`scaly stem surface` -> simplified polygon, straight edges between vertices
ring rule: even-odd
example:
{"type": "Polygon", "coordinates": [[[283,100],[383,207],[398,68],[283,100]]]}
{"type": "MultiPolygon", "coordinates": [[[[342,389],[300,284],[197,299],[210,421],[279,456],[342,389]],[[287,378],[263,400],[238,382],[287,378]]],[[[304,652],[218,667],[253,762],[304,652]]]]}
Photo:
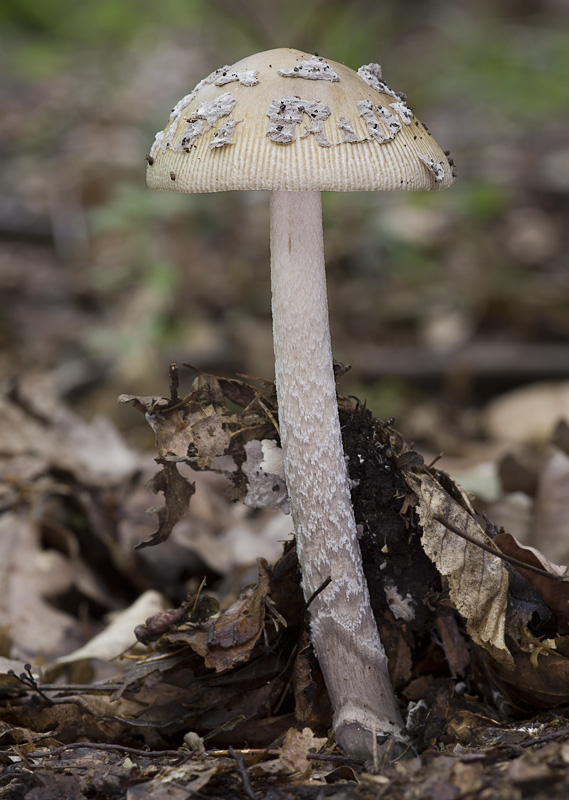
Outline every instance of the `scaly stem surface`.
{"type": "Polygon", "coordinates": [[[387,660],[373,616],[359,548],[340,431],[328,316],[320,192],[271,192],[271,277],[276,380],[282,449],[304,591],[307,600],[330,575],[332,582],[310,606],[312,640],[332,703],[336,740],[351,755],[371,756],[374,729],[377,736],[403,739],[403,726],[388,674],[387,660]]]}

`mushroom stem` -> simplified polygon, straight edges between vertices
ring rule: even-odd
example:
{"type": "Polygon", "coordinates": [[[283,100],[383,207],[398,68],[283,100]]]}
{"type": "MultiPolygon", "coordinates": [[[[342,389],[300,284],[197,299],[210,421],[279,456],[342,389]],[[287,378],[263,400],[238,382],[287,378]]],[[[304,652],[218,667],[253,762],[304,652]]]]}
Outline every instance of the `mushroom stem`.
{"type": "Polygon", "coordinates": [[[373,730],[380,739],[390,736],[403,741],[403,725],[388,674],[386,657],[373,616],[359,548],[341,436],[329,330],[320,192],[273,191],[271,195],[271,277],[276,380],[283,458],[306,600],[331,576],[332,583],[316,597],[310,608],[312,640],[332,703],[336,740],[349,754],[369,757],[373,749],[373,730]]]}

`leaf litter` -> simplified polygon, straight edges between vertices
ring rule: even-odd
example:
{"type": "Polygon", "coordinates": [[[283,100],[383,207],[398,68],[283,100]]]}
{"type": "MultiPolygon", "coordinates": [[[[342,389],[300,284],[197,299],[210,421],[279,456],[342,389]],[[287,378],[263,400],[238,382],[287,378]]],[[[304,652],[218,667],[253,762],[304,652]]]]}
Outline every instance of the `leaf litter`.
{"type": "MultiPolygon", "coordinates": [[[[6,584],[2,628],[3,676],[0,680],[4,708],[0,733],[10,792],[19,787],[25,797],[49,797],[64,790],[71,797],[185,797],[213,791],[218,796],[284,797],[294,788],[294,796],[380,797],[457,796],[463,793],[509,797],[508,785],[528,796],[566,792],[569,728],[561,709],[568,701],[567,572],[477,515],[469,497],[445,473],[427,465],[390,423],[377,420],[363,405],[341,397],[339,403],[355,507],[374,611],[390,660],[391,677],[408,712],[408,724],[418,755],[396,764],[362,764],[340,755],[329,738],[330,710],[323,681],[310,646],[293,542],[289,540],[274,567],[258,558],[256,580],[226,597],[190,580],[177,605],[138,576],[131,556],[116,548],[118,524],[101,513],[102,503],[115,509],[139,492],[143,477],[135,456],[111,433],[124,451],[120,467],[105,473],[99,431],[63,413],[46,413],[30,387],[13,387],[0,398],[8,433],[0,464],[3,542],[18,541],[7,552],[6,584]],[[89,602],[90,629],[68,608],[74,592],[89,602]],[[93,562],[76,517],[88,528],[100,554],[93,562]],[[124,609],[108,624],[92,609],[106,597],[105,613],[124,609]],[[45,555],[46,530],[58,545],[45,555]],[[71,564],[80,564],[84,577],[79,584],[71,564]],[[32,662],[29,673],[15,667],[22,659],[32,662]],[[51,632],[51,644],[42,645],[41,630],[51,632]],[[511,714],[534,714],[523,724],[511,714]],[[46,575],[47,584],[37,580],[38,568],[46,575]],[[23,438],[13,433],[16,418],[23,438]],[[110,579],[99,566],[107,561],[110,579]]],[[[146,552],[159,553],[186,512],[203,472],[217,471],[228,482],[231,498],[251,497],[251,483],[278,473],[278,413],[273,385],[265,381],[229,380],[200,373],[186,398],[121,398],[144,413],[155,432],[160,473],[151,480],[149,490],[165,495],[154,534],[138,539],[146,552]],[[192,467],[192,481],[178,471],[192,467]]],[[[270,500],[265,490],[252,492],[260,505],[270,500]]]]}

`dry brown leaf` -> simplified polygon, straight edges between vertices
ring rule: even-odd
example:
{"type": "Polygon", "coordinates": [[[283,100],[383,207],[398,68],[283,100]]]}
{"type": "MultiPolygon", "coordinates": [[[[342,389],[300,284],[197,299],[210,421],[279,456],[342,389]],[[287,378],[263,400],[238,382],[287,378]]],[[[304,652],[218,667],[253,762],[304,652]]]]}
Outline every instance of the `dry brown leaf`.
{"type": "Polygon", "coordinates": [[[0,627],[9,629],[12,642],[10,658],[31,661],[38,657],[53,658],[82,644],[81,628],[77,620],[54,607],[45,600],[68,591],[73,583],[73,573],[69,562],[62,554],[54,550],[44,550],[39,544],[39,534],[34,524],[26,515],[8,512],[0,516],[0,627]]]}
{"type": "Polygon", "coordinates": [[[295,659],[292,676],[295,702],[295,717],[297,721],[308,726],[316,727],[320,730],[325,730],[332,726],[332,709],[328,694],[326,690],[323,677],[315,655],[310,643],[309,629],[304,625],[298,645],[298,653],[295,659]]]}
{"type": "Polygon", "coordinates": [[[173,401],[164,398],[121,395],[119,402],[130,402],[143,413],[154,431],[159,458],[166,461],[173,460],[183,461],[200,469],[212,468],[217,458],[237,452],[240,462],[245,458],[243,447],[247,441],[275,436],[276,431],[274,415],[276,401],[270,391],[259,389],[236,379],[226,379],[201,372],[194,382],[192,392],[181,400],[173,401]],[[242,412],[233,413],[227,406],[228,400],[244,408],[242,412]]]}
{"type": "Polygon", "coordinates": [[[311,729],[307,727],[300,731],[292,728],[287,731],[277,760],[268,762],[262,762],[254,766],[254,771],[286,776],[296,775],[300,778],[306,776],[310,769],[311,764],[307,757],[308,753],[318,752],[327,742],[327,738],[321,738],[315,737],[311,729]]]}
{"type": "Polygon", "coordinates": [[[179,796],[181,800],[186,800],[205,787],[209,782],[222,768],[221,764],[201,764],[194,761],[164,770],[159,782],[154,782],[154,793],[140,795],[140,797],[148,798],[155,797],[162,800],[166,797],[171,800],[176,796],[176,791],[183,790],[179,796]],[[167,791],[163,792],[166,785],[167,791]]]}
{"type": "Polygon", "coordinates": [[[138,543],[135,549],[156,545],[166,540],[169,536],[175,524],[187,513],[190,500],[195,491],[195,484],[191,483],[179,473],[174,463],[163,462],[163,467],[148,484],[148,489],[154,493],[163,492],[165,501],[164,506],[156,508],[149,509],[147,513],[157,513],[159,521],[159,526],[150,539],[138,543]]]}
{"type": "Polygon", "coordinates": [[[12,744],[22,745],[24,749],[36,748],[36,743],[41,742],[42,746],[46,746],[51,742],[55,741],[55,735],[56,731],[48,731],[36,732],[28,728],[8,724],[0,720],[0,743],[3,749],[12,744]]]}
{"type": "Polygon", "coordinates": [[[127,650],[131,648],[135,641],[133,630],[139,624],[147,618],[165,607],[167,601],[161,594],[153,590],[148,590],[141,595],[130,607],[115,615],[105,629],[80,648],[67,655],[58,658],[44,669],[44,678],[46,682],[51,682],[54,674],[59,672],[65,666],[74,662],[93,658],[109,662],[114,660],[127,650]]]}
{"type": "Polygon", "coordinates": [[[75,414],[62,404],[49,381],[40,379],[36,376],[22,377],[17,384],[0,392],[0,440],[2,444],[2,457],[9,457],[8,470],[16,457],[30,457],[74,474],[78,480],[89,485],[106,486],[122,480],[138,468],[138,456],[124,442],[110,420],[99,416],[89,423],[75,414]]]}
{"type": "Polygon", "coordinates": [[[191,405],[163,416],[166,423],[162,426],[154,425],[158,453],[165,459],[175,458],[186,459],[199,469],[210,468],[217,457],[225,455],[228,451],[231,439],[231,428],[237,422],[234,416],[224,414],[225,408],[216,406],[202,406],[193,402],[191,405]]]}
{"type": "Polygon", "coordinates": [[[449,668],[453,677],[461,676],[465,674],[466,669],[470,663],[470,655],[466,646],[464,636],[460,633],[455,616],[447,610],[441,610],[437,617],[437,630],[441,640],[449,668]]]}
{"type": "Polygon", "coordinates": [[[569,568],[552,564],[535,548],[521,545],[510,533],[501,533],[496,535],[494,541],[505,555],[523,562],[530,566],[539,568],[550,574],[551,578],[516,565],[518,571],[534,588],[546,604],[556,616],[558,627],[558,632],[563,635],[569,634],[569,568]]]}
{"type": "Polygon", "coordinates": [[[158,647],[187,645],[204,658],[205,666],[220,672],[248,659],[264,628],[265,606],[265,598],[269,592],[270,576],[266,561],[258,558],[259,580],[257,585],[244,588],[239,597],[217,620],[205,620],[202,624],[187,626],[166,634],[158,641],[158,647]]]}
{"type": "Polygon", "coordinates": [[[531,384],[501,395],[488,404],[484,417],[483,423],[491,439],[516,443],[530,442],[541,443],[548,441],[558,420],[569,417],[569,382],[541,382],[531,384]]]}
{"type": "MultiPolygon", "coordinates": [[[[122,699],[117,702],[111,701],[111,692],[105,693],[103,685],[98,685],[91,694],[70,695],[63,685],[60,690],[67,696],[58,698],[58,702],[53,705],[15,704],[3,710],[3,722],[14,726],[28,728],[33,731],[54,731],[57,739],[63,742],[74,742],[80,739],[102,742],[118,741],[125,728],[126,722],[119,717],[134,717],[143,710],[143,706],[135,701],[122,699]]],[[[148,742],[161,740],[159,734],[150,730],[143,733],[148,742]]]]}
{"type": "Polygon", "coordinates": [[[466,534],[471,539],[490,546],[492,542],[473,517],[444,491],[438,482],[427,473],[415,473],[409,470],[405,475],[406,482],[419,500],[416,506],[423,532],[421,542],[425,552],[448,582],[450,597],[455,607],[466,623],[468,633],[475,643],[486,649],[499,661],[505,664],[512,664],[512,659],[505,642],[505,626],[508,597],[508,574],[501,559],[453,533],[434,517],[439,516],[447,520],[466,534]]]}
{"type": "Polygon", "coordinates": [[[309,769],[310,763],[306,754],[318,752],[327,742],[327,738],[316,738],[310,728],[304,728],[301,732],[291,728],[286,734],[279,757],[283,767],[289,772],[297,772],[303,774],[309,769]]]}
{"type": "Polygon", "coordinates": [[[509,699],[515,708],[522,711],[535,713],[536,709],[546,709],[568,704],[569,700],[569,637],[561,637],[554,640],[535,641],[526,643],[524,651],[513,644],[512,651],[514,667],[506,667],[494,660],[486,658],[484,660],[490,675],[503,695],[509,699]]]}
{"type": "Polygon", "coordinates": [[[172,406],[166,398],[146,397],[137,397],[129,395],[121,395],[119,402],[129,402],[144,413],[155,434],[156,444],[159,459],[165,461],[183,460],[202,469],[210,467],[215,458],[226,453],[231,439],[230,426],[236,422],[233,416],[228,414],[220,391],[212,392],[203,403],[194,399],[194,392],[172,406]]]}
{"type": "Polygon", "coordinates": [[[159,511],[159,528],[150,539],[140,543],[138,548],[158,544],[168,538],[175,523],[185,515],[193,486],[178,474],[173,463],[183,462],[199,470],[214,469],[235,479],[234,495],[241,499],[246,493],[244,472],[234,471],[235,463],[241,464],[246,460],[245,445],[253,439],[265,439],[276,434],[274,386],[265,383],[260,390],[236,379],[228,380],[201,372],[194,382],[192,392],[182,399],[121,395],[119,402],[128,402],[144,414],[155,434],[158,461],[165,467],[149,485],[152,492],[164,491],[166,504],[159,511]],[[244,407],[242,412],[233,413],[227,406],[228,400],[244,407]]]}

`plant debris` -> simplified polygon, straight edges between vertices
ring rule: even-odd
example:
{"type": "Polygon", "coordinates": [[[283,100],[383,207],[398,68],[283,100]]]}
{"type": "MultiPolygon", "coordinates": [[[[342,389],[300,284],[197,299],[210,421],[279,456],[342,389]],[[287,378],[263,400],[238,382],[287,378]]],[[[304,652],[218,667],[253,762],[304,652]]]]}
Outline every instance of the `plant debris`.
{"type": "MultiPolygon", "coordinates": [[[[257,579],[227,597],[207,588],[203,579],[175,605],[151,587],[138,594],[110,624],[98,625],[98,634],[64,654],[54,649],[46,666],[14,637],[7,639],[0,689],[4,704],[0,730],[9,787],[33,798],[57,791],[72,797],[92,796],[156,798],[208,794],[270,798],[333,796],[414,798],[435,793],[454,798],[463,793],[509,797],[505,788],[512,785],[525,796],[567,791],[569,720],[564,715],[569,674],[566,599],[567,568],[554,566],[538,551],[521,545],[477,513],[470,498],[446,474],[427,464],[389,422],[378,420],[360,402],[338,398],[357,523],[374,613],[389,657],[391,678],[407,713],[407,728],[419,755],[400,762],[366,764],[338,753],[330,737],[330,702],[308,636],[309,606],[303,600],[293,540],[285,543],[281,558],[272,566],[257,558],[257,579]],[[47,763],[61,765],[49,784],[44,777],[47,763]],[[107,668],[94,680],[93,665],[107,662],[107,668]],[[31,655],[26,663],[18,661],[19,652],[31,655]]],[[[143,553],[170,546],[172,529],[185,515],[202,471],[221,471],[233,498],[248,495],[248,446],[253,442],[270,442],[260,454],[278,472],[278,412],[272,384],[264,381],[227,380],[200,373],[190,394],[180,399],[175,382],[170,398],[127,398],[148,417],[157,437],[159,471],[148,487],[165,495],[157,532],[144,542],[143,553]],[[177,470],[199,467],[192,481],[177,470]]],[[[91,486],[91,510],[100,492],[112,491],[101,476],[89,480],[84,466],[58,468],[58,483],[46,481],[51,464],[47,450],[40,470],[26,472],[28,483],[42,479],[42,494],[66,503],[70,485],[91,486]]],[[[18,523],[33,537],[34,527],[23,513],[30,491],[7,502],[0,519],[8,532],[18,523]]],[[[133,487],[131,467],[112,478],[113,492],[124,492],[125,480],[133,487]]],[[[54,436],[51,419],[41,423],[54,436]]]]}

